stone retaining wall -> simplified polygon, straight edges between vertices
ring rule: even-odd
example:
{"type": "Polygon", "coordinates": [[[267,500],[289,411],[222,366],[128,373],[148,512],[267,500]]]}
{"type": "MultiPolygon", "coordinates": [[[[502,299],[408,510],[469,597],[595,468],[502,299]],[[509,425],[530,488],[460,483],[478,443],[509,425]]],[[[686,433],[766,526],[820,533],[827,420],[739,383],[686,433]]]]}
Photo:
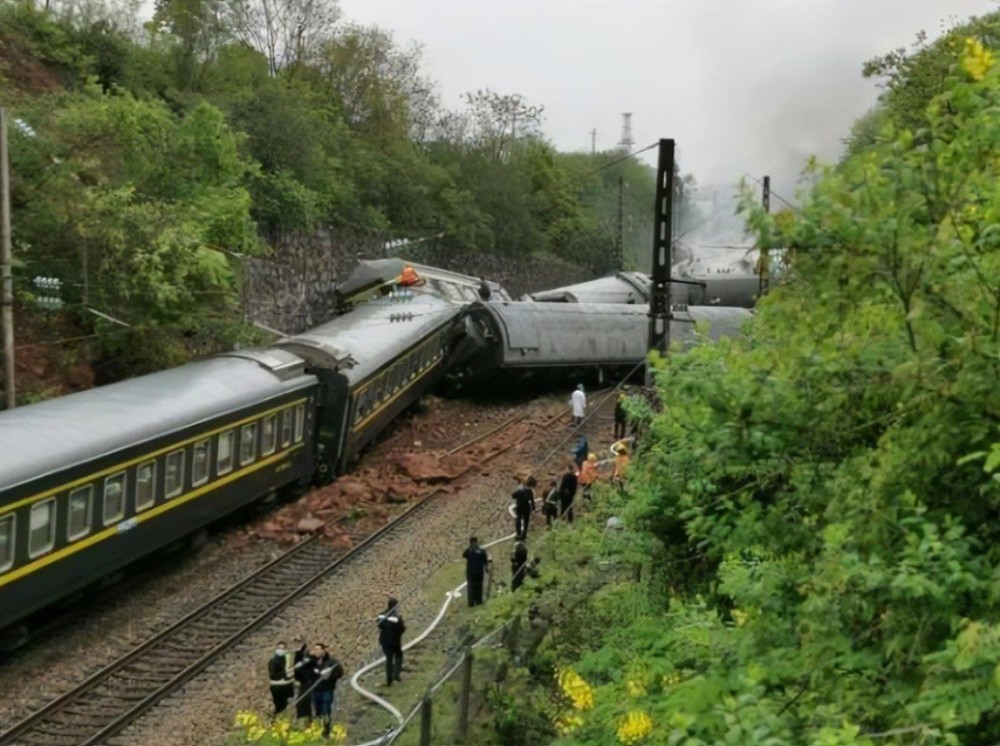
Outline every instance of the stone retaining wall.
{"type": "Polygon", "coordinates": [[[428,243],[392,249],[386,254],[384,239],[378,235],[322,229],[310,235],[273,236],[270,242],[273,251],[267,256],[246,261],[243,294],[243,305],[248,323],[257,323],[282,333],[298,333],[328,320],[333,314],[335,283],[348,275],[359,260],[396,256],[454,271],[485,277],[502,284],[515,299],[528,292],[594,279],[592,275],[579,267],[556,257],[539,255],[516,259],[481,253],[459,253],[428,243]]]}

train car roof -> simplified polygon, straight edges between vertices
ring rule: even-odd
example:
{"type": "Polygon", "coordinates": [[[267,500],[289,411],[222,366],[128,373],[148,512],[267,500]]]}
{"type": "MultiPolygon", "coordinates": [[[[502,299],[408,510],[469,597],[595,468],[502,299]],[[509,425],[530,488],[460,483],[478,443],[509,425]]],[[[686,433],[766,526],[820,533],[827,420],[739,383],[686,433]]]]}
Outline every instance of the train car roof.
{"type": "MultiPolygon", "coordinates": [[[[351,273],[336,289],[342,297],[350,299],[379,291],[398,282],[407,268],[414,270],[418,279],[418,286],[424,292],[428,292],[455,303],[471,303],[480,300],[479,289],[483,280],[474,276],[443,269],[395,257],[381,259],[361,260],[351,273]]],[[[493,281],[485,280],[495,300],[511,301],[511,297],[501,285],[493,281]]]]}
{"type": "Polygon", "coordinates": [[[524,299],[538,302],[612,304],[640,304],[647,303],[649,299],[650,280],[648,276],[638,272],[619,272],[612,276],[604,277],[589,281],[528,294],[524,299]]]}
{"type": "Polygon", "coordinates": [[[212,417],[265,401],[270,398],[314,383],[316,378],[302,373],[301,360],[297,367],[291,356],[279,350],[239,352],[201,361],[23,407],[0,412],[0,492],[29,480],[169,433],[212,417]]]}
{"type": "Polygon", "coordinates": [[[313,364],[338,370],[352,382],[363,379],[444,324],[460,316],[465,306],[452,302],[422,288],[397,288],[389,295],[357,305],[347,313],[301,334],[286,338],[276,343],[279,347],[306,358],[313,364]],[[349,358],[338,363],[323,351],[332,349],[339,350],[341,355],[349,352],[349,358]]]}

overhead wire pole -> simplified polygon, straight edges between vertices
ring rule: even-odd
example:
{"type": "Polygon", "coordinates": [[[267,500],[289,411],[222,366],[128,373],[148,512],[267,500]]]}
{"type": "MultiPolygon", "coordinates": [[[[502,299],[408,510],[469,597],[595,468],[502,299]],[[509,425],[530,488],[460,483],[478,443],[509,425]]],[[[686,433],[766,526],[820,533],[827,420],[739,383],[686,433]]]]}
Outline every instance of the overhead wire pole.
{"type": "MultiPolygon", "coordinates": [[[[675,143],[674,139],[660,139],[656,183],[656,196],[653,244],[652,282],[649,312],[650,318],[648,344],[649,349],[665,354],[670,345],[671,295],[671,267],[672,261],[675,143]]],[[[645,379],[647,386],[652,384],[652,370],[647,363],[645,379]]]]}
{"type": "Polygon", "coordinates": [[[613,262],[615,270],[620,272],[624,270],[623,249],[623,197],[624,181],[623,177],[618,176],[617,220],[613,262]]]}
{"type": "Polygon", "coordinates": [[[3,367],[6,408],[13,409],[16,403],[14,358],[13,295],[11,240],[11,211],[7,123],[7,110],[0,106],[0,334],[3,338],[4,363],[3,367]]]}
{"type": "MultiPolygon", "coordinates": [[[[762,296],[767,291],[769,283],[769,247],[762,245],[759,249],[760,253],[759,266],[760,266],[759,279],[759,290],[758,297],[762,296]]],[[[765,213],[769,213],[770,197],[770,175],[764,175],[762,183],[762,206],[765,213]]]]}

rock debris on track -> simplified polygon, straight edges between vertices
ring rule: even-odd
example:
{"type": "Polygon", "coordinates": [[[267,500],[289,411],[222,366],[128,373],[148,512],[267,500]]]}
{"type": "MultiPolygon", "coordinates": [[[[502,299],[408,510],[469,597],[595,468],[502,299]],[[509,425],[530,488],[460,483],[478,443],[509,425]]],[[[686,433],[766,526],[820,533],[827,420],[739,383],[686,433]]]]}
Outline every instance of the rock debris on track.
{"type": "MultiPolygon", "coordinates": [[[[355,472],[248,526],[228,533],[191,558],[179,560],[179,570],[122,594],[111,606],[88,614],[50,639],[37,641],[0,665],[0,728],[10,725],[187,612],[239,581],[250,570],[269,561],[298,534],[322,520],[322,530],[333,544],[346,548],[388,520],[398,505],[430,491],[429,485],[457,479],[444,487],[451,491],[401,529],[316,587],[313,591],[109,743],[150,746],[223,745],[232,732],[232,718],[238,709],[270,712],[266,661],[277,640],[303,635],[311,642],[326,642],[351,673],[377,654],[377,631],[374,621],[390,594],[403,598],[403,610],[414,629],[434,616],[442,599],[424,597],[418,590],[426,577],[458,558],[472,533],[488,540],[511,532],[507,506],[516,473],[537,467],[537,461],[571,433],[565,419],[477,469],[477,461],[492,450],[537,431],[540,422],[566,408],[563,395],[521,404],[498,406],[429,398],[423,412],[403,421],[364,458],[355,472]],[[448,455],[458,444],[525,412],[529,416],[468,451],[448,455]]],[[[604,412],[584,429],[594,446],[610,440],[610,413],[604,412]]],[[[573,441],[569,439],[538,477],[560,470],[573,441]]],[[[337,687],[345,713],[356,705],[345,678],[337,687]]]]}

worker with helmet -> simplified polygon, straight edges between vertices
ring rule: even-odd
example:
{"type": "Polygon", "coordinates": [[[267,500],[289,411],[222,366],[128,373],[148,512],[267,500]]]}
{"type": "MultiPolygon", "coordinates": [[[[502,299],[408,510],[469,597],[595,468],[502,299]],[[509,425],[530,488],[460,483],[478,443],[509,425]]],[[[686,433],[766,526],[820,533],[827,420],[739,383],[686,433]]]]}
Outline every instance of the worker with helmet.
{"type": "Polygon", "coordinates": [[[591,499],[591,488],[593,484],[599,477],[599,465],[597,455],[591,451],[581,465],[578,477],[578,482],[582,490],[583,497],[587,499],[591,499]]]}

